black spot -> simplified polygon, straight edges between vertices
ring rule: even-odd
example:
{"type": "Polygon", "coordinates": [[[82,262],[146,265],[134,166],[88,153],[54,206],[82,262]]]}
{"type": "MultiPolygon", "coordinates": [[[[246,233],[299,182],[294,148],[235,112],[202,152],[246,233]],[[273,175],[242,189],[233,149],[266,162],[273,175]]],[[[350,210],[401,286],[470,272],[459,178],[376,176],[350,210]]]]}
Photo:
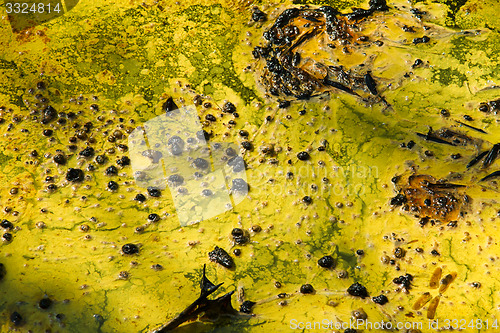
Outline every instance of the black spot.
{"type": "Polygon", "coordinates": [[[215,249],[208,254],[210,260],[218,263],[224,267],[229,269],[233,267],[234,267],[234,262],[231,256],[223,249],[216,246],[215,249]]]}
{"type": "Polygon", "coordinates": [[[127,255],[137,254],[139,251],[139,249],[137,245],[130,243],[128,243],[122,246],[122,252],[127,255]]]}
{"type": "Polygon", "coordinates": [[[130,161],[129,157],[125,156],[124,156],[119,159],[118,159],[116,163],[121,166],[123,167],[126,166],[130,165],[130,161]]]}
{"type": "Polygon", "coordinates": [[[227,148],[225,152],[227,155],[231,157],[236,155],[236,151],[232,148],[227,148]]]}
{"type": "Polygon", "coordinates": [[[329,255],[323,257],[318,260],[318,264],[320,267],[327,268],[331,268],[335,265],[335,261],[333,257],[329,255]]]}
{"type": "Polygon", "coordinates": [[[399,259],[403,258],[406,254],[406,252],[403,248],[399,247],[396,247],[394,251],[394,256],[399,259]]]}
{"type": "Polygon", "coordinates": [[[419,38],[414,38],[413,40],[413,44],[415,44],[426,43],[430,41],[430,38],[428,36],[424,36],[419,38]]]}
{"type": "Polygon", "coordinates": [[[234,228],[231,233],[231,235],[235,243],[240,245],[249,242],[249,237],[247,232],[240,228],[234,228]]]}
{"type": "Polygon", "coordinates": [[[423,63],[424,62],[420,59],[416,59],[413,65],[412,64],[412,68],[415,68],[421,66],[423,63]]]}
{"type": "Polygon", "coordinates": [[[346,329],[345,328],[344,333],[357,333],[357,330],[350,328],[346,329]]]}
{"type": "Polygon", "coordinates": [[[73,182],[80,182],[84,180],[84,174],[82,170],[80,169],[75,168],[71,168],[67,171],[66,176],[66,180],[73,182]]]}
{"type": "Polygon", "coordinates": [[[12,241],[13,236],[12,235],[11,233],[7,233],[7,232],[3,234],[2,237],[4,241],[8,242],[12,241]]]}
{"type": "Polygon", "coordinates": [[[53,120],[57,117],[57,112],[53,107],[49,105],[42,111],[42,118],[41,122],[45,124],[46,124],[53,120]]]}
{"type": "Polygon", "coordinates": [[[109,181],[107,185],[108,189],[114,191],[118,190],[119,186],[115,181],[109,181]]]}
{"type": "Polygon", "coordinates": [[[88,147],[81,151],[80,151],[79,155],[88,158],[94,156],[95,152],[93,148],[92,147],[88,147]]]}
{"type": "Polygon", "coordinates": [[[448,117],[450,116],[450,112],[448,110],[444,109],[443,108],[440,112],[440,114],[444,117],[448,117]]]}
{"type": "Polygon", "coordinates": [[[216,122],[216,117],[211,114],[207,114],[205,117],[206,120],[214,122],[215,120],[216,122]]]}
{"type": "Polygon", "coordinates": [[[251,142],[247,141],[243,141],[241,144],[242,147],[246,150],[252,150],[253,148],[253,146],[251,142]]]}
{"type": "Polygon", "coordinates": [[[249,133],[248,132],[244,130],[240,130],[239,133],[240,136],[244,137],[248,137],[249,133]]]}
{"type": "Polygon", "coordinates": [[[174,102],[172,97],[170,97],[163,103],[162,107],[163,111],[168,112],[170,112],[178,109],[178,107],[174,102]]]}
{"type": "Polygon", "coordinates": [[[404,288],[409,289],[411,288],[411,283],[413,280],[413,276],[409,274],[405,274],[407,275],[397,277],[393,279],[393,282],[396,284],[402,285],[404,288]]]}
{"type": "Polygon", "coordinates": [[[142,193],[141,195],[140,193],[136,195],[134,199],[134,200],[142,203],[143,202],[147,199],[146,198],[142,193]]]}
{"type": "Polygon", "coordinates": [[[193,162],[193,164],[196,168],[201,169],[207,169],[209,166],[209,162],[207,160],[200,158],[196,158],[193,162]]]}
{"type": "Polygon", "coordinates": [[[158,214],[154,213],[148,215],[148,220],[150,220],[152,222],[158,222],[160,220],[160,216],[158,214]]]}
{"type": "Polygon", "coordinates": [[[62,154],[56,154],[53,158],[53,159],[56,164],[63,165],[66,163],[66,157],[62,154]]]}
{"type": "Polygon", "coordinates": [[[412,140],[410,140],[406,145],[408,149],[412,149],[415,145],[415,142],[412,140]]]}
{"type": "Polygon", "coordinates": [[[105,173],[106,175],[111,176],[116,175],[118,172],[118,168],[117,170],[116,166],[112,165],[107,168],[106,167],[105,173]]]}
{"type": "Polygon", "coordinates": [[[232,185],[231,190],[234,191],[243,192],[247,192],[248,190],[248,185],[246,181],[240,178],[236,178],[232,180],[232,185]]]}
{"type": "Polygon", "coordinates": [[[53,132],[54,131],[50,129],[46,129],[44,130],[43,130],[42,134],[47,137],[48,137],[52,136],[53,132]]]}
{"type": "Polygon", "coordinates": [[[3,219],[0,223],[0,227],[1,227],[8,230],[13,228],[13,224],[9,221],[5,219],[3,219]]]}
{"type": "Polygon", "coordinates": [[[106,156],[104,155],[97,155],[95,159],[96,163],[101,165],[105,163],[107,160],[106,156]]]}
{"type": "Polygon", "coordinates": [[[248,314],[252,312],[252,307],[257,303],[250,301],[246,300],[248,301],[244,301],[240,307],[240,312],[246,313],[248,314]]]}
{"type": "Polygon", "coordinates": [[[452,154],[451,157],[453,159],[459,159],[461,158],[461,154],[459,153],[455,153],[457,154],[452,154]]]}
{"type": "Polygon", "coordinates": [[[304,196],[302,199],[303,202],[308,205],[312,203],[312,198],[309,196],[304,196]]]}
{"type": "Polygon", "coordinates": [[[353,284],[347,289],[347,291],[350,295],[360,297],[364,299],[364,298],[369,296],[367,290],[364,286],[357,282],[353,284]]]}
{"type": "Polygon", "coordinates": [[[222,110],[225,113],[234,113],[236,110],[236,108],[234,104],[230,102],[227,102],[223,105],[222,110]]]}
{"type": "Polygon", "coordinates": [[[51,299],[47,298],[42,298],[39,302],[38,306],[42,309],[48,309],[53,303],[53,301],[51,299]]]}
{"type": "Polygon", "coordinates": [[[20,326],[23,322],[23,319],[21,315],[17,312],[13,312],[10,316],[10,319],[12,323],[16,326],[20,326]]]}
{"type": "Polygon", "coordinates": [[[300,287],[300,292],[303,294],[310,294],[314,292],[314,289],[312,285],[310,284],[305,284],[300,287]]]}
{"type": "Polygon", "coordinates": [[[160,197],[161,195],[161,191],[158,189],[153,187],[149,187],[147,188],[148,194],[152,197],[160,197]]]}
{"type": "Polygon", "coordinates": [[[431,252],[431,254],[435,256],[439,256],[440,254],[437,250],[433,249],[431,252]]]}
{"type": "Polygon", "coordinates": [[[300,152],[297,154],[297,158],[300,160],[305,161],[310,159],[310,155],[307,152],[303,151],[304,152],[300,152]]]}

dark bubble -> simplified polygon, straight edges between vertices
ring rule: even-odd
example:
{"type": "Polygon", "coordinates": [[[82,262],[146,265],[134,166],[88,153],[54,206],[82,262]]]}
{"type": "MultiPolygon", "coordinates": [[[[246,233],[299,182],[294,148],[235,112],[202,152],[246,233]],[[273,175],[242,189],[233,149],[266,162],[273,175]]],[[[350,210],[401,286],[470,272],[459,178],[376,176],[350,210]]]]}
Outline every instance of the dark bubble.
{"type": "Polygon", "coordinates": [[[234,104],[230,102],[226,102],[223,106],[222,111],[225,113],[234,113],[236,110],[236,108],[234,104]]]}
{"type": "Polygon", "coordinates": [[[142,203],[143,202],[147,199],[146,198],[142,193],[141,195],[140,193],[136,195],[134,199],[134,200],[142,203]]]}
{"type": "Polygon", "coordinates": [[[139,251],[139,249],[137,245],[130,243],[129,243],[122,246],[122,252],[127,255],[137,254],[139,251]]]}
{"type": "Polygon", "coordinates": [[[23,320],[22,316],[17,312],[13,312],[10,316],[10,319],[12,323],[16,326],[20,326],[22,324],[23,320]]]}
{"type": "Polygon", "coordinates": [[[80,151],[79,155],[84,157],[89,158],[93,156],[94,156],[95,153],[94,148],[90,147],[86,147],[86,148],[81,151],[80,151]]]}
{"type": "Polygon", "coordinates": [[[44,298],[40,300],[38,306],[42,309],[48,309],[53,303],[54,302],[50,299],[48,298],[44,298]]]}
{"type": "Polygon", "coordinates": [[[119,186],[115,181],[109,181],[107,185],[108,189],[112,191],[114,191],[118,190],[119,186]]]}
{"type": "Polygon", "coordinates": [[[67,171],[66,178],[67,180],[73,182],[79,182],[83,181],[84,177],[84,174],[82,170],[80,169],[75,168],[71,168],[67,171]]]}
{"type": "Polygon", "coordinates": [[[335,265],[335,261],[333,257],[329,255],[323,257],[318,260],[318,264],[320,267],[327,268],[331,268],[335,265]]]}
{"type": "Polygon", "coordinates": [[[160,197],[161,195],[161,191],[158,189],[153,187],[149,187],[147,188],[148,194],[152,197],[160,197]]]}
{"type": "Polygon", "coordinates": [[[118,173],[118,169],[113,165],[109,166],[105,171],[105,174],[109,176],[116,175],[118,173]]]}
{"type": "Polygon", "coordinates": [[[304,151],[297,153],[297,158],[300,160],[305,161],[310,159],[310,155],[306,152],[304,151]]]}
{"type": "Polygon", "coordinates": [[[310,294],[314,292],[314,289],[312,285],[310,284],[305,284],[300,287],[300,292],[303,294],[310,294]]]}

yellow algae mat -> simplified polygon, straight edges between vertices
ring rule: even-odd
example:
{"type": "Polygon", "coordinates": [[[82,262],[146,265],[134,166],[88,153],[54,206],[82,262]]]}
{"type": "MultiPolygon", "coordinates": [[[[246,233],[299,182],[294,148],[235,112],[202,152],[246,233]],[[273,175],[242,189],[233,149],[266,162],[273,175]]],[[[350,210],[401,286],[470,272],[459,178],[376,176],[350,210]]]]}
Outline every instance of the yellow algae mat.
{"type": "Polygon", "coordinates": [[[499,332],[500,298],[499,261],[500,97],[500,4],[495,0],[380,1],[191,1],[109,0],[47,1],[5,2],[0,7],[0,332],[6,332],[288,332],[433,332],[438,331],[499,332]]]}

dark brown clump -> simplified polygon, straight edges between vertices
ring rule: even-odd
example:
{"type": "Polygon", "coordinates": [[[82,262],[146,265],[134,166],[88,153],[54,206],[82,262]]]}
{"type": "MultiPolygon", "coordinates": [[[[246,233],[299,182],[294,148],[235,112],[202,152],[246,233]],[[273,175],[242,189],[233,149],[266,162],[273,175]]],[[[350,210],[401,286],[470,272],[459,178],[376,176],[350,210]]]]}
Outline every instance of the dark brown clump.
{"type": "Polygon", "coordinates": [[[380,295],[372,298],[373,302],[377,304],[383,305],[387,303],[388,303],[388,298],[384,295],[380,295]]]}
{"type": "Polygon", "coordinates": [[[335,266],[335,261],[333,257],[329,255],[323,257],[318,260],[318,264],[320,267],[327,268],[331,268],[335,266]]]}
{"type": "Polygon", "coordinates": [[[310,294],[314,292],[314,289],[312,285],[310,284],[305,284],[300,287],[300,292],[303,294],[310,294]]]}
{"type": "Polygon", "coordinates": [[[234,261],[230,255],[223,249],[216,246],[215,249],[208,254],[210,260],[218,263],[224,267],[230,269],[234,267],[234,261]]]}
{"type": "Polygon", "coordinates": [[[297,158],[300,160],[305,161],[310,159],[310,155],[307,152],[303,151],[304,152],[300,152],[297,154],[297,158]]]}
{"type": "Polygon", "coordinates": [[[247,231],[240,228],[234,228],[231,233],[231,236],[234,242],[241,245],[246,243],[249,242],[249,235],[247,231]]]}
{"type": "Polygon", "coordinates": [[[405,289],[410,289],[411,287],[411,283],[413,280],[413,276],[409,274],[404,274],[406,275],[400,276],[398,277],[393,279],[393,282],[396,284],[402,285],[405,289]]]}
{"type": "Polygon", "coordinates": [[[222,111],[225,113],[232,113],[236,112],[236,108],[234,104],[230,102],[226,102],[223,106],[222,111]]]}
{"type": "Polygon", "coordinates": [[[350,295],[363,298],[364,300],[364,298],[369,296],[366,288],[360,284],[361,283],[356,282],[347,289],[347,291],[350,295]]]}
{"type": "Polygon", "coordinates": [[[84,177],[84,174],[82,170],[80,169],[75,168],[71,168],[67,171],[66,178],[67,180],[73,182],[79,182],[83,181],[84,177]]]}

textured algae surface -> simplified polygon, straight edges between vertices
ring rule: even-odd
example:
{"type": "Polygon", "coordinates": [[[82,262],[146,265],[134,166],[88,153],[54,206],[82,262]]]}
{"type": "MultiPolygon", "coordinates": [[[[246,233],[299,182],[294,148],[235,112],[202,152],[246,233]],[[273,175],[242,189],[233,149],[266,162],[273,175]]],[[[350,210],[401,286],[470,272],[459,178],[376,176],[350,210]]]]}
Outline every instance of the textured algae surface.
{"type": "MultiPolygon", "coordinates": [[[[306,101],[291,99],[291,106],[282,109],[259,78],[266,64],[252,56],[253,47],[266,44],[261,35],[284,9],[307,3],[190,2],[82,1],[64,16],[14,35],[5,15],[0,24],[0,134],[0,217],[14,226],[1,229],[0,262],[6,269],[0,281],[0,330],[68,332],[148,332],[176,316],[198,297],[203,265],[207,263],[207,277],[216,284],[224,282],[216,297],[236,289],[232,302],[237,310],[245,299],[257,302],[249,315],[186,323],[178,331],[289,331],[294,323],[318,322],[338,324],[365,317],[371,322],[422,323],[421,332],[431,332],[428,316],[438,320],[440,327],[453,318],[468,331],[494,332],[498,311],[498,187],[495,179],[479,181],[498,169],[498,162],[466,168],[466,163],[498,142],[498,115],[479,111],[480,103],[499,99],[499,22],[489,13],[496,1],[389,2],[390,12],[377,12],[359,24],[367,36],[384,42],[378,49],[339,55],[346,69],[365,61],[390,107],[374,98],[368,100],[334,90],[306,101]],[[195,106],[211,142],[236,143],[251,142],[253,149],[242,149],[250,191],[243,202],[222,214],[181,229],[172,197],[179,194],[165,189],[158,198],[136,183],[133,169],[122,159],[129,154],[128,133],[165,112],[164,104],[170,96],[177,105],[195,106]],[[396,195],[411,187],[411,174],[430,174],[438,184],[458,184],[469,199],[460,216],[452,220],[434,218],[428,221],[410,206],[390,204],[396,195]],[[443,127],[460,134],[464,144],[444,144],[420,137],[443,127]],[[208,254],[216,245],[228,251],[236,265],[231,270],[209,260],[208,254]],[[368,289],[369,298],[351,296],[346,290],[357,281],[368,289]],[[235,227],[248,231],[249,243],[238,245],[230,234],[235,227]],[[267,13],[267,22],[251,21],[254,5],[267,13]],[[332,255],[335,265],[328,269],[318,266],[319,258],[332,255]],[[124,254],[123,244],[138,244],[138,254],[124,254]],[[84,172],[81,181],[68,176],[70,167],[84,172]],[[386,305],[376,304],[371,298],[383,294],[390,300],[386,305]],[[237,115],[223,112],[226,101],[234,103],[237,115]],[[414,44],[413,38],[430,35],[430,43],[414,44]],[[312,284],[313,294],[300,293],[303,284],[312,284]],[[42,310],[39,302],[48,297],[54,303],[42,310]],[[407,273],[413,277],[410,284],[401,283],[407,273]],[[15,311],[23,318],[19,323],[11,317],[15,311]],[[298,158],[299,152],[308,152],[309,159],[298,158]],[[426,12],[420,19],[411,8],[426,12]],[[111,191],[109,181],[117,182],[118,188],[111,191]],[[415,33],[403,30],[404,25],[414,27],[415,33]],[[79,153],[92,146],[94,153],[79,153]],[[143,193],[145,201],[135,199],[143,193]]],[[[336,62],[336,51],[309,44],[300,50],[316,61],[336,62]]],[[[354,6],[368,8],[367,2],[311,1],[310,6],[331,5],[346,13],[354,6]]]]}

